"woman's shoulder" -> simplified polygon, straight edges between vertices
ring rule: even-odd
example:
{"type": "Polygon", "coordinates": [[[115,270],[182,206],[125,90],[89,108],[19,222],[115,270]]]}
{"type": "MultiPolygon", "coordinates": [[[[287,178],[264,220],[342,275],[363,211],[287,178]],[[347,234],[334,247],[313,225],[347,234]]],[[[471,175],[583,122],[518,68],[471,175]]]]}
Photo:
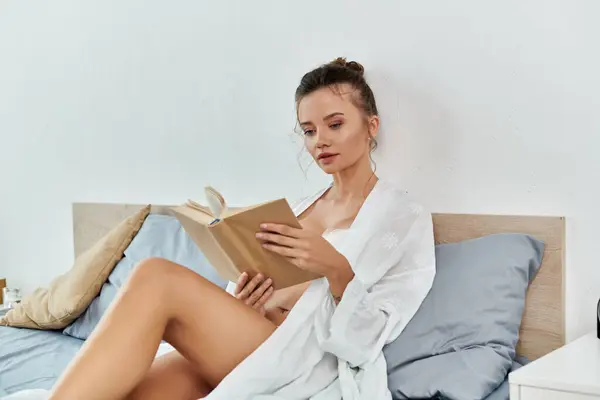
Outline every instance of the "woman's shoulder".
{"type": "Polygon", "coordinates": [[[303,196],[303,197],[290,200],[288,198],[288,203],[290,204],[290,208],[297,214],[298,214],[298,210],[300,210],[305,203],[309,200],[311,196],[303,196]]]}
{"type": "Polygon", "coordinates": [[[317,190],[312,193],[293,200],[288,200],[293,211],[304,209],[306,205],[309,205],[322,195],[331,185],[331,184],[317,190]]]}
{"type": "Polygon", "coordinates": [[[389,207],[389,211],[393,211],[395,210],[408,212],[414,214],[422,214],[429,215],[430,213],[418,197],[412,194],[408,189],[404,188],[396,182],[385,179],[382,179],[377,183],[382,193],[382,199],[387,203],[387,207],[389,207]]]}

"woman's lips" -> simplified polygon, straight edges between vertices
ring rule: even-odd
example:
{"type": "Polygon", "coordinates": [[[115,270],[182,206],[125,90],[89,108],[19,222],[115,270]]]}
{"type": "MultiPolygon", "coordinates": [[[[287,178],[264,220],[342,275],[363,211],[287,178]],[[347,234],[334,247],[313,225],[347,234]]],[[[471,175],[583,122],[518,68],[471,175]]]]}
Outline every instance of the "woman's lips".
{"type": "Polygon", "coordinates": [[[319,162],[321,162],[323,164],[330,164],[334,162],[336,157],[339,155],[337,154],[326,154],[319,156],[319,162]]]}

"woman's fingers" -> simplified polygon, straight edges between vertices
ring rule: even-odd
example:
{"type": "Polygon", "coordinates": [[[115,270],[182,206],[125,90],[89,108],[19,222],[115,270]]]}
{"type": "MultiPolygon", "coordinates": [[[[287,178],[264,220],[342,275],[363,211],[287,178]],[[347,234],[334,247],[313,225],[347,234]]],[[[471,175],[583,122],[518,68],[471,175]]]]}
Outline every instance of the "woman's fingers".
{"type": "Polygon", "coordinates": [[[263,231],[279,233],[279,234],[294,238],[298,238],[305,237],[309,232],[301,228],[301,229],[291,227],[286,225],[269,223],[265,223],[260,226],[263,231]]]}
{"type": "Polygon", "coordinates": [[[246,302],[246,304],[251,305],[253,305],[260,300],[260,299],[267,290],[271,287],[272,287],[272,281],[269,277],[269,279],[265,280],[258,288],[253,291],[246,302]]]}
{"type": "Polygon", "coordinates": [[[253,306],[253,308],[260,310],[271,296],[273,294],[274,290],[273,286],[270,286],[258,300],[253,306]]]}
{"type": "Polygon", "coordinates": [[[292,248],[281,246],[274,244],[270,244],[266,243],[262,246],[268,250],[289,258],[300,258],[304,259],[308,258],[308,253],[305,249],[292,248]]]}
{"type": "Polygon", "coordinates": [[[238,280],[236,287],[236,297],[247,305],[264,314],[264,305],[274,292],[274,288],[272,285],[272,279],[267,279],[261,274],[256,275],[251,281],[247,273],[243,273],[238,280]]]}
{"type": "Polygon", "coordinates": [[[234,293],[237,297],[238,296],[246,284],[248,280],[248,274],[245,272],[243,272],[238,279],[234,293]]]}
{"type": "Polygon", "coordinates": [[[304,240],[302,240],[295,238],[288,237],[280,234],[274,233],[268,233],[260,232],[256,234],[256,238],[260,239],[265,243],[273,243],[292,248],[296,247],[297,248],[305,248],[306,244],[304,240]]]}
{"type": "Polygon", "coordinates": [[[264,276],[262,274],[258,274],[252,279],[247,283],[245,285],[238,295],[238,299],[247,299],[254,291],[263,281],[264,280],[264,276]]]}

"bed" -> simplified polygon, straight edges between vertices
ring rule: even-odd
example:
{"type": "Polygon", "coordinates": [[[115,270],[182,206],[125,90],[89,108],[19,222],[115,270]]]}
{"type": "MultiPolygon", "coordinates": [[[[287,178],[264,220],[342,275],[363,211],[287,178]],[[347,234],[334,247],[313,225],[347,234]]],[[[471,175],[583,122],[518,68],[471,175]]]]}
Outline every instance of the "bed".
{"type": "MultiPolygon", "coordinates": [[[[433,214],[436,243],[452,243],[496,233],[513,232],[529,234],[545,242],[542,265],[527,293],[525,308],[520,329],[517,350],[520,359],[532,361],[556,349],[565,343],[564,302],[564,289],[565,221],[563,217],[543,216],[520,216],[453,214],[433,214]]],[[[59,332],[0,327],[0,397],[20,390],[36,388],[50,388],[65,367],[85,342],[68,336],[59,332]]],[[[138,204],[74,203],[73,208],[73,234],[75,257],[82,253],[119,222],[139,209],[138,204]]],[[[170,214],[168,206],[153,206],[152,214],[170,214]]],[[[157,354],[161,354],[172,349],[164,343],[157,354]]],[[[497,392],[490,399],[503,399],[497,392]]]]}

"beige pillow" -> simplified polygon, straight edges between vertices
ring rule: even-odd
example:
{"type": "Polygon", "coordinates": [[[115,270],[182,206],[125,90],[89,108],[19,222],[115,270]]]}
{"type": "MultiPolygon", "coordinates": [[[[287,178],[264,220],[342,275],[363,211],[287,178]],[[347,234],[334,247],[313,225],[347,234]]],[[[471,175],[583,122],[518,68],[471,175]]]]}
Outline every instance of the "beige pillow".
{"type": "Polygon", "coordinates": [[[0,321],[0,325],[18,327],[38,329],[61,329],[67,326],[83,313],[90,303],[99,293],[103,284],[106,280],[119,260],[123,257],[123,253],[136,235],[150,211],[150,204],[123,221],[88,250],[79,256],[70,270],[52,281],[47,289],[43,288],[36,289],[31,295],[25,297],[17,307],[9,311],[0,321]]]}

